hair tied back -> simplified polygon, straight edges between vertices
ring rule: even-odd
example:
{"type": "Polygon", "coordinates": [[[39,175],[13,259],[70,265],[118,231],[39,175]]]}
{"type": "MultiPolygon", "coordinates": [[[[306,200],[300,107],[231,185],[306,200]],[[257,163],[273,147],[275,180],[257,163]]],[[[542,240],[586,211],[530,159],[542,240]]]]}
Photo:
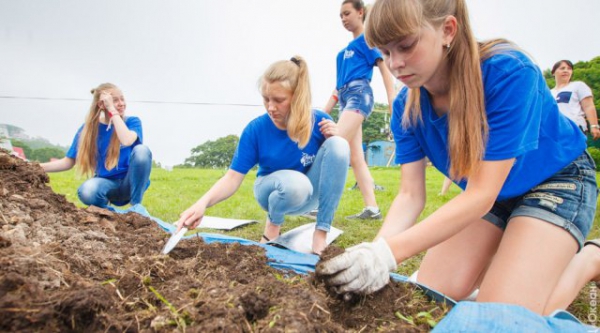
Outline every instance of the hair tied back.
{"type": "Polygon", "coordinates": [[[295,57],[291,57],[293,58],[290,58],[290,62],[291,61],[297,65],[298,66],[300,66],[300,60],[295,57]]]}

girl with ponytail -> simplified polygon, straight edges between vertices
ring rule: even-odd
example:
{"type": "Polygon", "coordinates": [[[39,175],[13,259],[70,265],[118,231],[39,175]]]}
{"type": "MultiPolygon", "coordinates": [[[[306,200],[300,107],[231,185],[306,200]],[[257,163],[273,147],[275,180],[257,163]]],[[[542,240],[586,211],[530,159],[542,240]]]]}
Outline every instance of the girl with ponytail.
{"type": "Polygon", "coordinates": [[[258,164],[257,178],[254,185],[254,194],[258,203],[267,213],[266,223],[261,242],[265,243],[278,237],[285,215],[304,215],[319,206],[311,250],[319,255],[326,245],[326,237],[332,223],[334,214],[342,194],[346,178],[349,159],[349,146],[343,138],[337,136],[337,126],[325,112],[311,109],[310,85],[307,64],[303,58],[296,56],[288,60],[278,61],[269,66],[259,81],[259,86],[266,112],[249,123],[243,131],[230,167],[226,174],[219,180],[193,205],[181,214],[177,231],[184,227],[195,228],[200,224],[206,209],[228,198],[236,192],[248,171],[258,164]]]}
{"type": "Polygon", "coordinates": [[[396,143],[396,162],[401,164],[402,178],[399,191],[374,242],[364,243],[321,265],[316,273],[331,276],[329,283],[337,286],[340,292],[370,293],[383,287],[398,264],[423,251],[427,251],[413,279],[458,300],[473,296],[479,302],[493,302],[520,305],[540,314],[548,314],[569,304],[588,280],[600,280],[600,241],[583,242],[594,220],[597,196],[594,162],[586,151],[586,140],[576,124],[561,114],[540,70],[525,53],[506,40],[476,41],[470,26],[465,0],[376,0],[367,21],[365,36],[370,46],[379,48],[392,74],[406,85],[393,103],[392,129],[396,143]],[[463,189],[461,193],[416,224],[425,206],[425,172],[427,161],[463,189]]]}
{"type": "Polygon", "coordinates": [[[150,183],[149,177],[152,163],[152,155],[149,149],[142,144],[143,139],[141,122],[138,117],[130,116],[125,116],[126,104],[123,94],[118,87],[110,83],[105,83],[92,90],[93,98],[85,123],[79,128],[65,157],[62,159],[40,164],[46,172],[58,172],[68,170],[75,166],[80,174],[91,178],[84,182],[78,189],[78,197],[84,204],[97,206],[103,208],[110,208],[110,204],[121,206],[128,204],[134,205],[141,204],[144,194],[150,183]]]}

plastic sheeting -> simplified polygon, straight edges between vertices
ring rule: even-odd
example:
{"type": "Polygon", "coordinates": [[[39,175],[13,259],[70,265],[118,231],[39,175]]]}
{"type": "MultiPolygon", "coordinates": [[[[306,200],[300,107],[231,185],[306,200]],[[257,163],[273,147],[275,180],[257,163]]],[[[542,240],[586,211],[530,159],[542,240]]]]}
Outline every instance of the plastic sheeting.
{"type": "MultiPolygon", "coordinates": [[[[283,270],[291,270],[297,273],[306,274],[313,271],[319,258],[313,254],[307,254],[263,244],[246,239],[219,234],[207,233],[199,233],[193,235],[185,236],[182,240],[200,236],[207,243],[217,242],[224,243],[239,243],[243,245],[254,245],[262,247],[266,249],[266,255],[269,260],[269,265],[275,268],[283,270]]],[[[118,212],[124,213],[132,211],[148,217],[157,223],[159,227],[169,233],[173,233],[176,229],[175,224],[167,223],[150,215],[144,207],[140,205],[136,205],[127,210],[115,210],[118,212]]]]}
{"type": "MultiPolygon", "coordinates": [[[[458,303],[438,292],[418,284],[425,293],[437,302],[444,302],[455,306],[435,328],[432,332],[485,332],[489,333],[532,332],[583,332],[600,332],[600,328],[584,325],[576,318],[566,311],[558,311],[547,317],[539,315],[521,306],[493,303],[482,303],[462,301],[458,303]]],[[[271,266],[278,269],[304,274],[314,271],[318,259],[317,255],[307,254],[263,244],[246,239],[219,234],[203,233],[197,233],[207,243],[217,242],[224,243],[239,243],[243,245],[255,245],[265,248],[271,266]]],[[[150,215],[142,205],[135,205],[126,210],[114,209],[120,213],[135,212],[150,218],[157,223],[159,227],[169,233],[173,233],[176,229],[175,225],[163,221],[150,215]]],[[[397,281],[406,282],[408,277],[393,273],[390,277],[397,281]]],[[[182,239],[188,239],[199,236],[191,235],[182,239]]]]}
{"type": "Polygon", "coordinates": [[[565,311],[560,311],[548,317],[541,316],[521,306],[495,303],[480,303],[464,301],[458,303],[435,328],[432,332],[436,333],[445,332],[478,332],[495,333],[518,332],[567,332],[572,333],[583,332],[599,332],[598,328],[581,324],[577,319],[565,311]]]}

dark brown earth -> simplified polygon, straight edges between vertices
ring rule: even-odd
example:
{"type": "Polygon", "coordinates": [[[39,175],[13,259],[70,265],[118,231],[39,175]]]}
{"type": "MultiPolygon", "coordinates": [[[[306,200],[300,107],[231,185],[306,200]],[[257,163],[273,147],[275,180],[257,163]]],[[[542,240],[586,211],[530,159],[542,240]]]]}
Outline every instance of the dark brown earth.
{"type": "Polygon", "coordinates": [[[37,164],[29,164],[0,151],[0,331],[45,332],[170,332],[175,331],[198,332],[272,332],[429,331],[428,319],[440,319],[443,306],[430,302],[419,292],[403,284],[393,283],[374,295],[354,298],[349,302],[328,293],[323,285],[310,277],[283,272],[270,267],[262,247],[233,244],[206,244],[199,238],[181,242],[168,256],[159,254],[168,235],[158,228],[154,222],[135,213],[117,214],[98,208],[78,209],[61,195],[55,194],[47,185],[48,177],[37,164]]]}

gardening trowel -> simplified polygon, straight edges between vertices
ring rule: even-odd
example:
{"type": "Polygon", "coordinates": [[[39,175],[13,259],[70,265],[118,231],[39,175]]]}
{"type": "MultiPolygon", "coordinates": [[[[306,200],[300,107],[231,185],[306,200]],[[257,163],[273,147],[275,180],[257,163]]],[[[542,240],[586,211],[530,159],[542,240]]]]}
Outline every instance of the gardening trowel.
{"type": "Polygon", "coordinates": [[[180,230],[180,231],[172,235],[166,244],[162,251],[162,254],[168,254],[172,249],[176,247],[177,244],[185,234],[188,230],[188,228],[184,227],[180,230]]]}

